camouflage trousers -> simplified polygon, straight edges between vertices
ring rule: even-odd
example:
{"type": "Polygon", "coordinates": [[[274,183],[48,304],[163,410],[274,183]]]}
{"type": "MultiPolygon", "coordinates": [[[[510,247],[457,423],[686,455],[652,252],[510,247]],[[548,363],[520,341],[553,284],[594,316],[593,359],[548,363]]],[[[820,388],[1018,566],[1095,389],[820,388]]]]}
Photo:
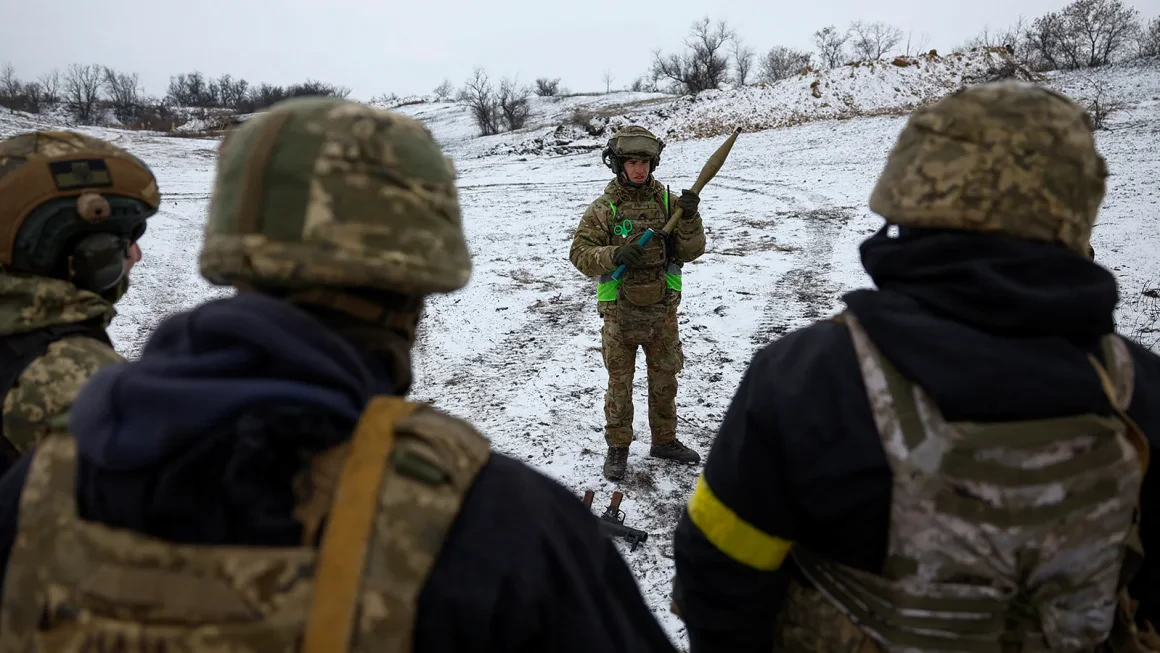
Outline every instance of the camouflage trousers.
{"type": "Polygon", "coordinates": [[[657,341],[640,346],[624,344],[615,308],[605,312],[602,330],[602,351],[608,378],[604,407],[606,421],[605,437],[609,446],[624,447],[632,443],[634,410],[632,391],[635,373],[638,347],[644,350],[647,372],[648,398],[648,415],[653,444],[665,444],[675,439],[677,422],[676,407],[677,375],[683,367],[684,359],[677,324],[677,306],[670,306],[657,341]]]}

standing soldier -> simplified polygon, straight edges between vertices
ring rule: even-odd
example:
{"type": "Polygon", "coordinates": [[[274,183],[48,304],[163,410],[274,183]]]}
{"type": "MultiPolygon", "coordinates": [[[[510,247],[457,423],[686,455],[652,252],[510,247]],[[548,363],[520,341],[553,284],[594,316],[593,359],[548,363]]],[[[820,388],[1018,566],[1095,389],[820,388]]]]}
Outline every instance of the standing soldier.
{"type": "Polygon", "coordinates": [[[688,629],[692,651],[874,653],[885,651],[1160,652],[1160,543],[1160,474],[1148,457],[1160,444],[1160,357],[1114,332],[1115,276],[1089,259],[1089,241],[1108,175],[1084,110],[1069,99],[1036,85],[1005,81],[972,87],[914,112],[891,152],[868,205],[888,223],[861,246],[862,263],[878,288],[847,293],[844,314],[786,335],[757,354],[734,397],[675,536],[676,606],[688,629]]]}
{"type": "Polygon", "coordinates": [[[682,290],[682,266],[704,254],[705,239],[697,194],[686,189],[676,201],[684,213],[671,238],[654,238],[644,247],[637,242],[648,228],[660,233],[670,215],[669,190],[653,177],[665,143],[641,126],[629,126],[615,133],[602,154],[604,162],[616,176],[608,183],[603,194],[588,206],[576,231],[570,251],[570,260],[581,273],[597,279],[597,308],[604,321],[601,333],[603,358],[609,376],[605,398],[605,437],[608,448],[603,470],[605,478],[619,481],[626,472],[629,447],[633,439],[633,408],[632,390],[638,346],[643,348],[647,365],[649,425],[652,437],[650,456],[689,463],[700,462],[700,455],[676,439],[676,375],[683,367],[684,360],[676,318],[682,290]],[[613,273],[622,263],[629,269],[621,279],[613,279],[613,273]]]}
{"type": "Polygon", "coordinates": [[[135,156],[102,140],[72,132],[44,131],[19,135],[0,142],[0,396],[4,396],[0,454],[0,471],[54,428],[67,428],[67,413],[80,386],[102,366],[121,361],[104,330],[116,312],[113,305],[127,290],[129,269],[141,258],[136,242],[159,205],[159,191],[152,171],[135,156]]]}
{"type": "Polygon", "coordinates": [[[258,653],[549,651],[674,652],[667,636],[644,602],[631,572],[586,506],[565,488],[519,461],[491,451],[489,441],[466,422],[405,397],[412,383],[411,352],[426,297],[465,286],[471,270],[451,163],[421,124],[402,115],[332,98],[300,98],[281,102],[228,134],[222,144],[199,267],[209,281],[238,288],[237,294],[170,317],[151,335],[138,360],[102,369],[78,395],[70,420],[71,434],[52,434],[0,479],[0,651],[164,651],[258,653]]]}

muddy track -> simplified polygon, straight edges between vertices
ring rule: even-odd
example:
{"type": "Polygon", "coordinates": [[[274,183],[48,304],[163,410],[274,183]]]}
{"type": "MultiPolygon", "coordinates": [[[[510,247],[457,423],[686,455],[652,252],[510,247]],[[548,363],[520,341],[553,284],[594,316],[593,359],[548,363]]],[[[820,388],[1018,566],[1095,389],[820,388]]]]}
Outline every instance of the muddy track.
{"type": "Polygon", "coordinates": [[[830,279],[834,243],[851,219],[858,215],[855,207],[832,207],[809,210],[779,213],[779,218],[785,220],[789,228],[807,233],[806,244],[792,254],[795,258],[792,268],[774,283],[766,299],[766,305],[760,327],[751,336],[751,342],[759,348],[790,332],[831,315],[840,304],[839,286],[830,279]]]}

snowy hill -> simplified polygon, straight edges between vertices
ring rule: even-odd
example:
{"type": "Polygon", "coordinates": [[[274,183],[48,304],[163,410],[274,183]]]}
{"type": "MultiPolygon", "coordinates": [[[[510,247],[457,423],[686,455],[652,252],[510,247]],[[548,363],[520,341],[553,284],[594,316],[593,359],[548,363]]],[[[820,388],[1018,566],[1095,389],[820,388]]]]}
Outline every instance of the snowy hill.
{"type": "MultiPolygon", "coordinates": [[[[576,272],[566,257],[573,231],[585,206],[600,193],[611,175],[593,151],[565,156],[542,147],[543,157],[521,152],[527,142],[555,129],[579,109],[617,121],[649,117],[660,130],[676,129],[656,175],[676,192],[689,185],[722,137],[694,138],[701,126],[745,117],[782,128],[742,134],[724,168],[701,195],[709,244],[705,256],[686,267],[680,325],[687,362],[679,378],[679,436],[704,455],[753,352],[780,336],[835,311],[844,292],[870,284],[860,265],[857,246],[882,223],[867,209],[868,194],[905,119],[904,108],[953,90],[974,67],[951,68],[950,56],[937,63],[948,73],[920,79],[919,66],[859,66],[791,80],[775,87],[706,94],[696,101],[648,94],[617,94],[536,101],[529,130],[478,139],[463,108],[449,103],[408,104],[399,110],[424,120],[455,159],[475,271],[467,289],[430,300],[417,347],[415,396],[474,422],[504,452],[529,462],[580,494],[592,488],[602,508],[615,488],[624,491],[627,522],[652,534],[634,553],[622,548],[656,614],[679,645],[684,643],[680,622],[667,611],[672,569],[670,535],[699,471],[696,467],[673,467],[648,459],[643,362],[638,362],[636,434],[627,480],[615,485],[601,478],[604,374],[593,283],[576,272]],[[843,119],[842,105],[881,115],[843,119]],[[800,125],[786,117],[806,107],[816,107],[800,125]],[[892,91],[902,76],[916,76],[902,92],[892,91]],[[813,98],[812,79],[820,82],[823,98],[813,98]],[[486,155],[506,148],[517,155],[486,155]]],[[[1082,73],[1048,75],[1047,84],[1080,96],[1100,85],[1127,104],[1096,137],[1113,175],[1094,237],[1099,262],[1115,272],[1121,284],[1120,324],[1127,330],[1144,326],[1143,310],[1160,306],[1155,294],[1160,277],[1160,150],[1160,62],[1082,73]]],[[[145,254],[111,331],[122,353],[134,356],[148,332],[164,315],[225,291],[210,288],[197,274],[197,255],[214,167],[216,141],[92,128],[93,134],[115,140],[146,159],[159,175],[164,204],[141,242],[145,254]]],[[[31,117],[0,114],[0,137],[48,124],[31,117]]],[[[1160,335],[1138,332],[1156,349],[1160,335]]],[[[924,61],[922,71],[935,71],[936,62],[924,61]]],[[[603,132],[587,141],[602,146],[603,132]]]]}

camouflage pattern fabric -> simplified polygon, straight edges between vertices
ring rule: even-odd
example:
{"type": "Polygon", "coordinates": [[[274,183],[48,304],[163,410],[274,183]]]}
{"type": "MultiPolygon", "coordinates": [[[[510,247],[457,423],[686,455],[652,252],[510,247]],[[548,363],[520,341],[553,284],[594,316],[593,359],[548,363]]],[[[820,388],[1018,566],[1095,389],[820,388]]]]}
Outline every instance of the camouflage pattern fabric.
{"type": "MultiPolygon", "coordinates": [[[[111,347],[93,338],[67,337],[50,345],[47,353],[29,364],[3,400],[3,433],[18,451],[24,451],[41,441],[51,431],[67,428],[67,416],[77,392],[100,368],[123,360],[111,347]]],[[[116,313],[113,305],[96,294],[78,289],[67,281],[0,272],[0,337],[47,327],[72,324],[99,318],[107,324],[116,313]]]]}
{"type": "Polygon", "coordinates": [[[218,168],[200,261],[201,274],[214,284],[301,288],[333,286],[376,289],[416,295],[457,290],[469,282],[471,263],[463,233],[453,167],[422,123],[397,113],[376,109],[359,103],[327,98],[299,98],[285,101],[231,131],[220,145],[218,168]]]}
{"type": "MultiPolygon", "coordinates": [[[[281,653],[297,650],[313,595],[317,551],[311,547],[213,547],[180,545],[82,520],[76,513],[75,492],[76,447],[73,438],[56,434],[45,441],[35,454],[21,500],[21,522],[11,554],[0,613],[0,653],[71,652],[114,650],[138,651],[260,653],[281,653]]],[[[418,595],[464,495],[489,455],[489,443],[466,423],[424,406],[395,425],[396,451],[382,481],[359,597],[359,610],[350,650],[360,653],[410,651],[412,626],[418,595]]]]}
{"type": "Polygon", "coordinates": [[[819,592],[811,588],[806,588],[794,578],[785,592],[782,606],[775,623],[775,651],[787,653],[879,653],[883,650],[876,641],[866,635],[841,611],[819,592]]]}
{"type": "Polygon", "coordinates": [[[11,265],[14,244],[23,221],[34,209],[53,199],[79,196],[87,192],[124,197],[142,202],[151,214],[159,207],[160,195],[155,178],[150,168],[134,155],[106,141],[74,132],[58,131],[43,131],[18,135],[0,142],[0,229],[0,265],[11,265]]]}
{"type": "Polygon", "coordinates": [[[677,418],[676,410],[677,374],[683,369],[684,359],[677,325],[677,308],[675,304],[668,306],[658,337],[654,342],[642,346],[624,343],[615,306],[606,313],[601,333],[603,358],[608,374],[608,385],[605,395],[604,411],[606,420],[605,437],[609,447],[627,447],[633,440],[633,425],[634,409],[632,392],[635,373],[638,348],[643,348],[646,360],[648,388],[648,415],[653,445],[660,445],[670,443],[676,438],[677,418]]]}
{"type": "MultiPolygon", "coordinates": [[[[894,478],[887,558],[881,577],[832,562],[799,545],[793,550],[794,561],[824,596],[887,651],[913,653],[932,650],[993,651],[1094,651],[1108,636],[1114,622],[1121,568],[1134,529],[1146,450],[1138,450],[1134,426],[1119,417],[1084,415],[1046,420],[980,424],[947,422],[922,389],[909,383],[882,357],[852,314],[845,313],[871,407],[894,478]]],[[[1112,379],[1108,400],[1125,411],[1132,395],[1131,356],[1122,340],[1111,334],[1104,342],[1112,379]]]]}
{"type": "Polygon", "coordinates": [[[629,269],[619,284],[610,278],[616,268],[611,255],[622,244],[639,239],[646,228],[662,228],[668,217],[660,208],[665,186],[651,177],[644,187],[635,190],[613,180],[606,186],[605,193],[587,208],[575,233],[569,254],[571,262],[584,275],[598,278],[598,309],[604,320],[602,331],[602,353],[609,378],[605,398],[605,435],[609,446],[626,446],[633,440],[632,425],[633,418],[632,387],[638,346],[644,350],[649,382],[649,418],[653,444],[665,444],[676,438],[676,375],[683,369],[684,361],[676,319],[681,294],[665,278],[680,277],[683,263],[694,260],[703,254],[706,242],[700,214],[683,220],[668,242],[653,238],[645,249],[647,267],[629,269]],[[614,229],[626,219],[633,221],[633,229],[626,235],[618,235],[614,229]],[[605,284],[611,286],[611,299],[603,299],[606,295],[605,284]],[[612,206],[618,207],[614,216],[612,206]]]}
{"type": "Polygon", "coordinates": [[[895,225],[972,230],[1003,233],[1022,238],[1058,243],[1087,256],[1091,232],[1105,192],[1106,164],[1096,150],[1090,121],[1084,109],[1070,99],[1040,86],[1024,82],[1004,81],[970,87],[913,113],[894,146],[870,199],[869,208],[895,225]]]}
{"type": "MultiPolygon", "coordinates": [[[[614,180],[609,182],[603,195],[595,200],[587,207],[575,232],[568,256],[576,269],[586,276],[600,278],[614,272],[617,266],[611,261],[616,248],[627,242],[639,240],[646,227],[638,223],[646,206],[651,212],[661,207],[661,200],[665,192],[664,184],[651,178],[643,188],[636,189],[625,186],[614,180]],[[633,221],[631,233],[626,237],[617,235],[614,228],[627,218],[633,221]],[[621,210],[624,204],[631,204],[638,207],[634,215],[621,210]],[[612,205],[618,206],[614,217],[612,205]]],[[[704,253],[706,242],[702,218],[699,213],[694,216],[685,216],[671,236],[667,245],[654,238],[646,248],[646,252],[667,248],[668,265],[676,266],[678,274],[683,264],[697,259],[704,253]]],[[[649,226],[659,220],[658,230],[668,218],[658,211],[644,217],[649,226]]],[[[614,300],[597,301],[601,308],[616,304],[614,300]]],[[[650,261],[659,266],[654,256],[650,261]]],[[[625,283],[631,278],[626,273],[625,283]]]]}

